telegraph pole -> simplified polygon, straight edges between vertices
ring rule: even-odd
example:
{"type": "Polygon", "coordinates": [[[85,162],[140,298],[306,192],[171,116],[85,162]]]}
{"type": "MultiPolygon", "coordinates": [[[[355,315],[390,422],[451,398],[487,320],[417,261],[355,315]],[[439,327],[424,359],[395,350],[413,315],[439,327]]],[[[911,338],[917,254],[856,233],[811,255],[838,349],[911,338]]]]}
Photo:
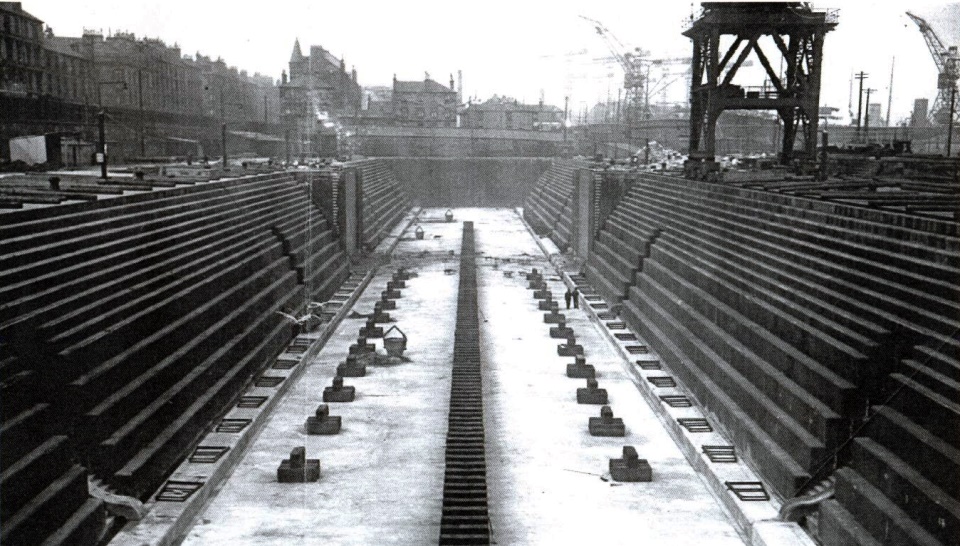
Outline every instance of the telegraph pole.
{"type": "Polygon", "coordinates": [[[868,74],[861,71],[855,75],[855,78],[859,80],[858,110],[857,117],[856,128],[857,126],[857,132],[859,135],[859,130],[861,126],[862,104],[863,94],[863,80],[867,78],[868,74]]]}
{"type": "Polygon", "coordinates": [[[868,138],[869,128],[869,115],[870,93],[875,89],[868,88],[866,90],[867,110],[865,114],[864,121],[864,141],[866,142],[868,138]]]}

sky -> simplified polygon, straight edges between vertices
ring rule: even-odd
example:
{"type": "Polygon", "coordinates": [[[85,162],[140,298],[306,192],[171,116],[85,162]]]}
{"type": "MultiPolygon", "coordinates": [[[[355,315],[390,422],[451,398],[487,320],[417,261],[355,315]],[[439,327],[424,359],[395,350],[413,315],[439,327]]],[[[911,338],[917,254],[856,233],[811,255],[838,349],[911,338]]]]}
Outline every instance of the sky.
{"type": "MultiPolygon", "coordinates": [[[[383,1],[273,0],[269,2],[211,2],[172,0],[149,2],[126,0],[32,0],[23,2],[23,8],[49,25],[57,36],[80,36],[86,28],[108,33],[122,31],[178,44],[186,54],[202,53],[252,73],[259,72],[278,79],[287,66],[295,38],[304,46],[321,45],[356,69],[363,86],[390,85],[394,74],[401,80],[420,80],[427,74],[445,84],[462,70],[464,96],[483,100],[497,94],[528,102],[544,101],[563,107],[564,97],[569,95],[571,112],[615,96],[622,83],[622,70],[610,61],[607,45],[583,16],[598,20],[628,49],[640,47],[656,58],[683,58],[691,56],[691,42],[681,34],[693,14],[699,13],[699,3],[640,0],[549,1],[491,0],[458,2],[417,0],[383,1]]],[[[960,45],[960,3],[834,0],[828,4],[813,2],[816,9],[839,9],[839,26],[826,36],[821,103],[848,111],[851,75],[862,70],[869,74],[865,86],[874,89],[870,102],[879,102],[886,117],[892,59],[896,56],[892,100],[892,122],[909,116],[915,97],[935,98],[937,70],[917,26],[903,13],[908,9],[927,20],[947,45],[960,45]]],[[[681,74],[663,77],[675,81],[654,97],[682,101],[687,93],[681,74]]],[[[735,81],[744,85],[762,85],[764,76],[758,62],[735,81]]],[[[682,72],[684,65],[672,65],[670,69],[682,72]]]]}

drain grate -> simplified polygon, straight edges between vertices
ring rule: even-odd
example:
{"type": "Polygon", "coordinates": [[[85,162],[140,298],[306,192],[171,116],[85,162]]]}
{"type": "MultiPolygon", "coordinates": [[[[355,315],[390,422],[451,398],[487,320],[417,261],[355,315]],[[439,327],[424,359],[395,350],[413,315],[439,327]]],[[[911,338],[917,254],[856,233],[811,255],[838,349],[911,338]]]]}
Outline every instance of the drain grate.
{"type": "Polygon", "coordinates": [[[702,452],[708,457],[711,462],[718,463],[734,463],[738,461],[736,453],[735,446],[729,445],[702,445],[702,452]]]}
{"type": "Polygon", "coordinates": [[[714,431],[705,418],[678,418],[677,420],[679,424],[687,429],[690,433],[706,433],[714,431]]]}
{"type": "Polygon", "coordinates": [[[267,396],[241,396],[237,404],[237,408],[258,408],[264,404],[267,400],[267,396]]]}
{"type": "Polygon", "coordinates": [[[228,419],[224,418],[215,428],[215,432],[232,433],[238,433],[251,423],[253,419],[228,419]]]}
{"type": "Polygon", "coordinates": [[[257,387],[275,387],[281,383],[286,378],[279,376],[262,376],[255,381],[254,385],[257,387]]]}
{"type": "Polygon", "coordinates": [[[745,481],[726,481],[725,484],[729,490],[735,494],[740,501],[766,501],[770,499],[769,495],[761,482],[745,481]]]}
{"type": "Polygon", "coordinates": [[[676,387],[676,383],[674,379],[670,376],[652,376],[647,378],[650,383],[659,388],[669,388],[676,387]]]}
{"type": "Polygon", "coordinates": [[[646,370],[661,370],[662,368],[661,364],[657,361],[639,361],[639,360],[635,362],[641,369],[646,370]]]}
{"type": "Polygon", "coordinates": [[[460,279],[454,341],[450,404],[445,456],[445,468],[439,545],[489,545],[490,541],[483,417],[478,300],[477,291],[475,242],[472,222],[464,222],[460,263],[460,279]]]}
{"type": "Polygon", "coordinates": [[[612,330],[621,330],[626,328],[626,324],[624,322],[618,321],[615,321],[611,322],[607,322],[605,323],[608,328],[612,330]]]}
{"type": "Polygon", "coordinates": [[[659,398],[670,407],[681,408],[692,407],[692,403],[689,398],[683,395],[661,395],[659,398]]]}
{"type": "Polygon", "coordinates": [[[190,482],[169,480],[163,487],[156,497],[156,501],[175,502],[185,502],[189,497],[203,486],[205,482],[190,482]]]}
{"type": "Polygon", "coordinates": [[[637,339],[636,335],[632,333],[614,333],[615,338],[621,341],[636,341],[637,339]]]}
{"type": "Polygon", "coordinates": [[[229,447],[221,446],[198,446],[188,460],[192,463],[200,463],[211,464],[217,462],[229,449],[229,447]]]}
{"type": "Polygon", "coordinates": [[[597,313],[597,315],[598,319],[604,321],[610,320],[614,320],[618,317],[615,313],[611,312],[599,312],[601,313],[597,313]]]}
{"type": "Polygon", "coordinates": [[[283,370],[287,370],[291,369],[295,367],[299,364],[299,360],[286,359],[282,358],[278,358],[272,367],[274,369],[283,370]]]}
{"type": "Polygon", "coordinates": [[[636,355],[637,354],[646,354],[649,352],[648,348],[644,345],[631,345],[629,346],[625,346],[625,349],[628,353],[636,355]]]}

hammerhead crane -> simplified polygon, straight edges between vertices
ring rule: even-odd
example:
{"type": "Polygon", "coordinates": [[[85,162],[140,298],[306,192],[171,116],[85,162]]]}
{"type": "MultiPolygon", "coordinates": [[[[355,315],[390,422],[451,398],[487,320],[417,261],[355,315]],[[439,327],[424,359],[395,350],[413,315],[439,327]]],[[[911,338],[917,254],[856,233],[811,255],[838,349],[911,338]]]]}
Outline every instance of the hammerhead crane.
{"type": "MultiPolygon", "coordinates": [[[[906,15],[916,23],[924,37],[929,50],[938,70],[938,88],[937,96],[930,111],[930,118],[934,123],[946,125],[950,118],[952,97],[958,97],[954,100],[960,100],[958,89],[958,79],[960,79],[960,56],[957,46],[946,47],[931,26],[922,18],[908,11],[906,15]]],[[[952,123],[960,123],[960,108],[954,110],[952,123]]]]}

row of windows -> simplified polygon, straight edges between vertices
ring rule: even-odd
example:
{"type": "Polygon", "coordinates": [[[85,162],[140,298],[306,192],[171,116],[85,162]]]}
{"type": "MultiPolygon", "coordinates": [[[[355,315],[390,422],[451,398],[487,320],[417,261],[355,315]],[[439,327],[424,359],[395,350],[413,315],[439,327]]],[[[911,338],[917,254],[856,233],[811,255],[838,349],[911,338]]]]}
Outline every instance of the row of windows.
{"type": "Polygon", "coordinates": [[[42,48],[35,44],[9,38],[4,38],[0,43],[0,58],[7,60],[11,60],[20,64],[35,65],[42,64],[43,60],[42,52],[42,48]]]}
{"type": "Polygon", "coordinates": [[[39,39],[42,34],[42,26],[40,23],[11,14],[7,13],[0,14],[3,18],[2,25],[3,33],[17,36],[21,36],[31,40],[39,39]]]}

